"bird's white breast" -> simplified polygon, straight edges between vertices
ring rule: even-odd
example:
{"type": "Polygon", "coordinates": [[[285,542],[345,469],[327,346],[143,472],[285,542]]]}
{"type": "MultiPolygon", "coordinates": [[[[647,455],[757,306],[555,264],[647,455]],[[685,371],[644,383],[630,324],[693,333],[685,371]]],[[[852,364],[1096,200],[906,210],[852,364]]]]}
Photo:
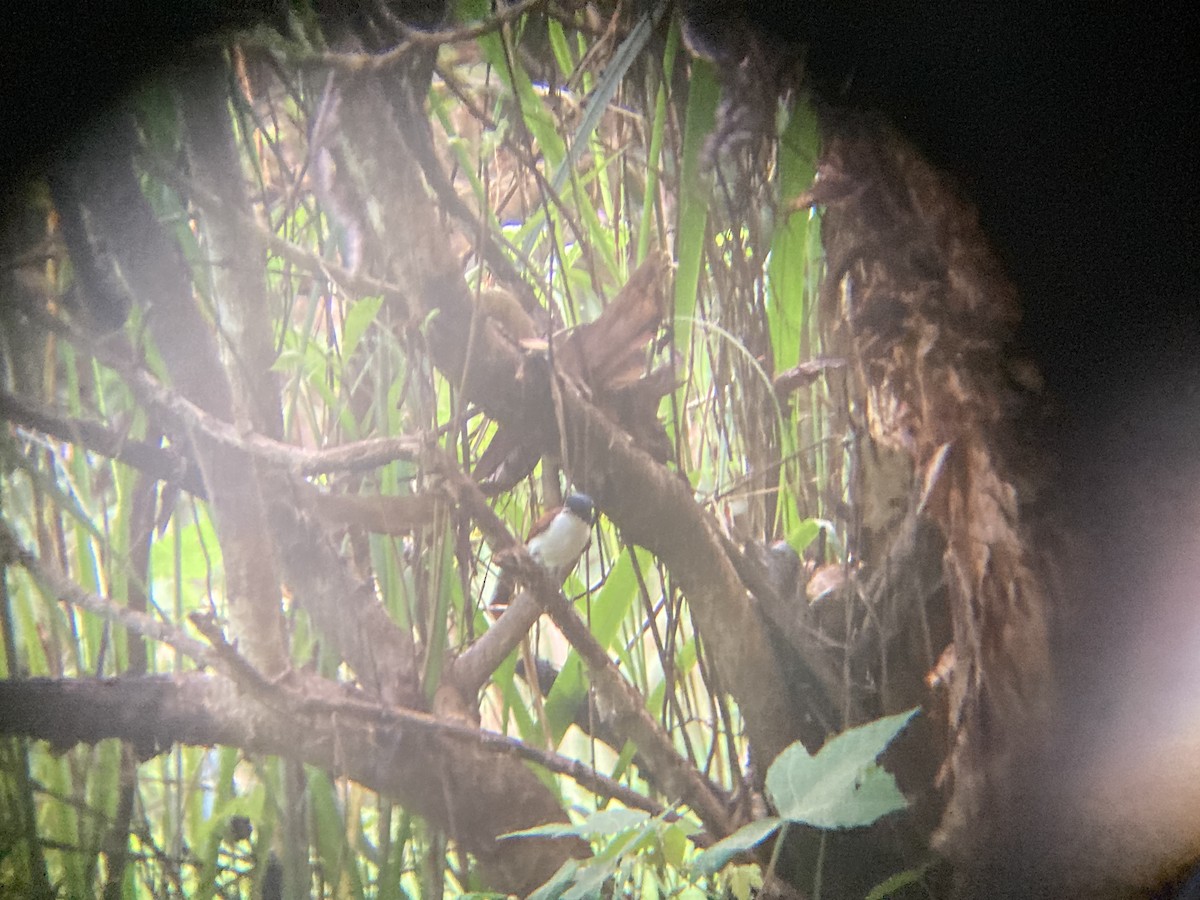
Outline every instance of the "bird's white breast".
{"type": "Polygon", "coordinates": [[[553,519],[545,530],[531,539],[528,545],[529,553],[544,567],[552,569],[573,565],[586,547],[590,536],[590,526],[578,517],[568,513],[561,513],[553,519]]]}

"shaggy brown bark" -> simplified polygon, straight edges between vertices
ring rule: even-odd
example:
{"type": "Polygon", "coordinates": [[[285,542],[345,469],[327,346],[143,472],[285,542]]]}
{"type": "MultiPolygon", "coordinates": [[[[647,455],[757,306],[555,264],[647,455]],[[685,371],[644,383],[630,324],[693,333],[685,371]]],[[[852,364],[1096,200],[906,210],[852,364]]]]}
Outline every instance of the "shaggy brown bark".
{"type": "MultiPolygon", "coordinates": [[[[864,465],[869,490],[901,499],[899,516],[881,515],[864,523],[868,565],[878,566],[900,519],[911,515],[935,525],[945,543],[941,561],[949,616],[948,630],[934,630],[925,665],[931,671],[940,652],[943,668],[934,679],[945,685],[946,745],[928,751],[945,758],[941,778],[949,793],[936,845],[966,866],[986,852],[997,835],[989,829],[1004,820],[1010,782],[1044,730],[1053,699],[1048,588],[1053,572],[1037,508],[1039,464],[1020,448],[1020,432],[1033,396],[1027,373],[1011,362],[1008,344],[1019,313],[1016,297],[979,228],[973,208],[960,199],[954,187],[888,128],[860,117],[826,113],[824,149],[810,200],[824,209],[823,234],[829,268],[822,290],[823,313],[835,351],[851,360],[851,395],[859,400],[858,425],[874,459],[892,458],[893,476],[879,463],[864,465]]],[[[920,678],[910,665],[901,677],[920,678]]]]}

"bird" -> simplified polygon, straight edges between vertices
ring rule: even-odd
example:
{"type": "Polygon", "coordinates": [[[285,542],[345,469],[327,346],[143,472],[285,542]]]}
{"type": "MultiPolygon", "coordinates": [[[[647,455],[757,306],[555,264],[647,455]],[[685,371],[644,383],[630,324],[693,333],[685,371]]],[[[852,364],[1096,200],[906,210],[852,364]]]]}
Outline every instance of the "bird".
{"type": "MultiPolygon", "coordinates": [[[[575,565],[590,542],[592,527],[596,519],[595,503],[587,494],[571,493],[564,500],[563,505],[546,511],[535,523],[526,538],[525,547],[534,561],[557,577],[565,577],[575,565]]],[[[489,607],[496,610],[506,607],[511,598],[515,584],[514,577],[505,572],[501,576],[489,607]]]]}

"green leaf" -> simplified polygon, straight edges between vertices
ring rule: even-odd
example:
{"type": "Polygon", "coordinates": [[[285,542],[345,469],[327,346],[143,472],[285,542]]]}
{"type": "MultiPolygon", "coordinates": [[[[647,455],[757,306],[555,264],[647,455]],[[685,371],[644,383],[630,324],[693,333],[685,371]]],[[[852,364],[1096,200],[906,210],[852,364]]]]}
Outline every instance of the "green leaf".
{"type": "Polygon", "coordinates": [[[564,79],[570,79],[576,67],[562,24],[551,18],[547,23],[547,35],[551,50],[561,73],[564,79]]]}
{"type": "Polygon", "coordinates": [[[845,732],[832,739],[812,757],[798,741],[783,751],[768,770],[766,784],[767,792],[783,818],[823,828],[851,828],[869,825],[885,814],[906,807],[906,802],[892,776],[874,761],[919,710],[915,708],[906,712],[882,718],[845,732]]]}
{"type": "MultiPolygon", "coordinates": [[[[644,12],[622,42],[605,68],[592,95],[588,98],[582,119],[572,138],[566,157],[553,176],[552,187],[557,194],[561,191],[568,175],[577,163],[621,84],[626,73],[651,35],[655,25],[666,8],[666,4],[660,1],[651,10],[644,12]]],[[[570,59],[563,46],[567,59],[559,58],[560,66],[570,59]]]]}
{"type": "MultiPolygon", "coordinates": [[[[637,598],[637,583],[630,550],[626,549],[619,556],[603,586],[592,602],[589,619],[590,630],[597,641],[606,649],[610,648],[620,632],[620,628],[637,598]]],[[[583,661],[573,650],[568,657],[546,699],[546,714],[555,743],[559,742],[586,698],[589,686],[583,661]]],[[[642,550],[641,565],[648,565],[649,555],[642,550]]]]}
{"type": "Polygon", "coordinates": [[[343,359],[351,359],[358,344],[366,330],[375,319],[382,304],[384,298],[380,295],[364,298],[354,303],[346,314],[343,325],[342,342],[343,359]]]}
{"type": "Polygon", "coordinates": [[[669,866],[678,869],[683,865],[686,854],[690,845],[689,834],[693,829],[681,820],[669,824],[661,833],[661,842],[664,861],[669,866]]]}
{"type": "MultiPolygon", "coordinates": [[[[703,256],[704,242],[711,196],[711,176],[701,171],[701,157],[706,138],[715,125],[715,113],[721,89],[713,67],[701,60],[693,60],[692,64],[682,155],[679,222],[676,254],[677,260],[675,287],[675,314],[686,318],[694,315],[703,256]]],[[[680,334],[677,346],[685,349],[690,341],[689,334],[680,334]]]]}
{"type": "Polygon", "coordinates": [[[309,768],[307,790],[312,806],[312,815],[315,829],[316,845],[324,875],[333,883],[342,885],[343,896],[363,897],[363,888],[358,859],[346,842],[347,825],[336,787],[326,773],[309,768]]]}
{"type": "Polygon", "coordinates": [[[650,238],[654,230],[652,225],[659,182],[659,170],[667,118],[667,93],[666,86],[671,80],[680,39],[679,23],[674,21],[669,30],[663,54],[662,73],[664,81],[658,86],[651,128],[651,137],[647,160],[646,180],[640,225],[638,229],[637,262],[642,262],[649,252],[650,238]]]}
{"type": "Polygon", "coordinates": [[[796,552],[802,554],[819,535],[824,523],[820,520],[809,517],[800,522],[787,534],[787,542],[796,552]]]}
{"type": "Polygon", "coordinates": [[[581,866],[576,875],[574,885],[562,893],[563,900],[581,900],[600,896],[601,890],[605,884],[616,872],[619,866],[619,859],[602,859],[581,866]]]}
{"type": "Polygon", "coordinates": [[[569,823],[547,823],[531,828],[507,833],[497,836],[502,839],[525,837],[551,837],[555,838],[562,837],[579,836],[579,827],[569,823]]]}
{"type": "MultiPolygon", "coordinates": [[[[816,281],[823,259],[818,246],[814,249],[810,232],[819,231],[819,219],[804,209],[788,215],[779,223],[773,238],[768,265],[768,287],[767,296],[772,346],[777,369],[781,371],[796,366],[803,354],[803,337],[814,307],[816,281]]],[[[779,149],[781,208],[811,186],[815,174],[814,161],[819,153],[819,137],[816,114],[808,102],[799,102],[781,139],[779,149]]]]}
{"type": "Polygon", "coordinates": [[[562,893],[575,882],[576,875],[581,867],[580,860],[567,859],[559,868],[551,878],[529,895],[529,900],[556,900],[564,894],[562,893]]]}
{"type": "Polygon", "coordinates": [[[753,848],[776,832],[783,824],[783,820],[775,817],[769,817],[748,824],[701,853],[693,862],[692,868],[695,873],[702,876],[714,874],[722,868],[734,857],[753,848]]]}
{"type": "Polygon", "coordinates": [[[622,807],[614,807],[591,814],[583,823],[577,825],[566,823],[548,823],[531,828],[501,835],[502,838],[519,837],[557,837],[576,836],[586,839],[594,839],[612,837],[631,829],[640,827],[650,818],[648,813],[638,810],[633,810],[622,807]]]}
{"type": "Polygon", "coordinates": [[[919,884],[925,873],[925,868],[918,868],[904,871],[893,875],[872,889],[866,896],[865,900],[884,900],[909,885],[919,884]]]}
{"type": "Polygon", "coordinates": [[[607,860],[593,860],[586,863],[576,860],[566,860],[551,878],[530,895],[530,900],[572,900],[597,896],[606,881],[617,871],[618,861],[614,859],[607,860]]]}
{"type": "Polygon", "coordinates": [[[763,884],[762,870],[758,865],[734,865],[723,876],[727,885],[728,895],[735,900],[750,900],[760,895],[763,884]]]}
{"type": "Polygon", "coordinates": [[[649,814],[640,810],[633,810],[622,807],[614,807],[599,811],[588,817],[584,824],[579,827],[578,832],[584,839],[594,839],[614,836],[624,831],[639,827],[649,819],[649,814]]]}

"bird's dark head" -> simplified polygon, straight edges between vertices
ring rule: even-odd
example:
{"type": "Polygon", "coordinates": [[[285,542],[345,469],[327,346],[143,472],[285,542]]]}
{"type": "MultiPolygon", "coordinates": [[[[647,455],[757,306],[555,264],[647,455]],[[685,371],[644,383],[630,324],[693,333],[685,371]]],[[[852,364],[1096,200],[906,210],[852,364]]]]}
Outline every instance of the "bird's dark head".
{"type": "Polygon", "coordinates": [[[590,525],[595,522],[595,509],[594,504],[590,496],[580,493],[571,493],[564,499],[564,507],[590,525]]]}

